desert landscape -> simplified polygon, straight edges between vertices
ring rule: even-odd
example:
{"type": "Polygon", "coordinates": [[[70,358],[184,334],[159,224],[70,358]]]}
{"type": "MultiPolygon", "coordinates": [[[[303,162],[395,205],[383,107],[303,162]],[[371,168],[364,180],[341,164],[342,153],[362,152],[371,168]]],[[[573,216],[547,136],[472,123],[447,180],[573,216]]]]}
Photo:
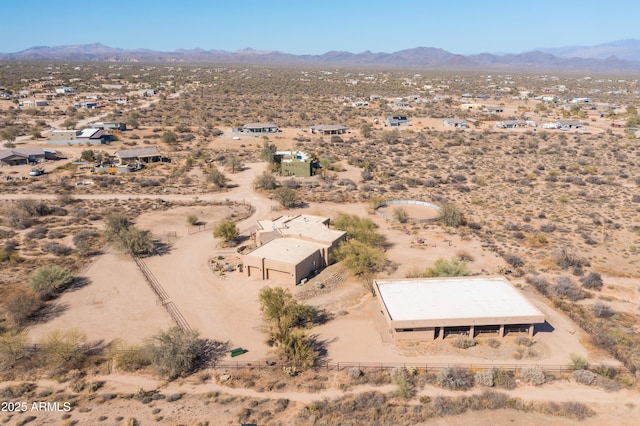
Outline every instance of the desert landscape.
{"type": "Polygon", "coordinates": [[[0,82],[6,93],[27,95],[0,100],[0,252],[2,421],[7,424],[506,424],[634,424],[638,415],[639,320],[640,166],[637,144],[637,80],[630,76],[462,72],[456,73],[320,68],[88,63],[12,62],[0,82]],[[532,331],[511,328],[504,336],[451,328],[443,339],[397,339],[373,290],[373,280],[503,277],[545,317],[532,331]],[[306,273],[295,285],[252,276],[245,256],[270,242],[260,240],[262,222],[326,217],[329,230],[344,231],[346,238],[329,252],[327,265],[306,273]],[[340,125],[340,133],[317,134],[313,126],[340,125]],[[99,129],[103,144],[82,137],[88,128],[99,129]],[[72,131],[62,144],[52,134],[64,129],[72,131]],[[25,104],[30,99],[47,99],[47,105],[25,104]]]}

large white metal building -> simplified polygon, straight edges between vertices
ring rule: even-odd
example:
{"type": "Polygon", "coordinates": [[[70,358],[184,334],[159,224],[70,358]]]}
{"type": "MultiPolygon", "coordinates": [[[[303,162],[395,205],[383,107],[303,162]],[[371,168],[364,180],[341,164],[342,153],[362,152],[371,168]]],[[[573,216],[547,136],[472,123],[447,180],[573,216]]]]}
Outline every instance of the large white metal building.
{"type": "Polygon", "coordinates": [[[447,334],[468,334],[472,337],[479,333],[493,332],[503,336],[510,331],[528,329],[529,336],[533,336],[535,324],[545,323],[544,315],[503,277],[456,277],[448,278],[378,280],[374,281],[374,288],[382,306],[382,311],[390,327],[390,331],[396,339],[426,339],[445,338],[447,334]]]}

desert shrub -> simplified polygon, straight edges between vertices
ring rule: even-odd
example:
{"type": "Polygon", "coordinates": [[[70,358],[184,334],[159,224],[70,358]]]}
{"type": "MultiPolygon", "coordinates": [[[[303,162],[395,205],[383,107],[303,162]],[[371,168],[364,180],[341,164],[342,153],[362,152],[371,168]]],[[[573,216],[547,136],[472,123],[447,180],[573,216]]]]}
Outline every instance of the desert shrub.
{"type": "Polygon", "coordinates": [[[374,290],[368,286],[371,286],[371,278],[374,274],[383,270],[387,262],[384,252],[378,247],[368,245],[357,240],[350,240],[341,243],[334,252],[335,259],[343,263],[354,275],[359,277],[363,280],[370,291],[374,290]]]}
{"type": "Polygon", "coordinates": [[[524,266],[524,263],[520,257],[514,254],[504,254],[503,257],[507,263],[511,266],[515,268],[519,267],[524,266]]]}
{"type": "Polygon", "coordinates": [[[571,250],[566,248],[562,248],[555,254],[554,259],[557,265],[562,269],[567,269],[571,267],[581,267],[590,266],[589,262],[585,259],[579,257],[575,252],[571,250]]]}
{"type": "Polygon", "coordinates": [[[46,237],[48,232],[47,228],[43,226],[38,226],[25,234],[25,237],[29,239],[42,239],[46,237]]]}
{"type": "Polygon", "coordinates": [[[473,262],[474,258],[472,254],[465,250],[460,250],[456,252],[456,256],[460,261],[469,262],[473,262]]]}
{"type": "Polygon", "coordinates": [[[238,228],[234,222],[230,220],[226,220],[221,223],[214,229],[213,234],[214,238],[222,238],[225,242],[229,242],[234,240],[238,237],[240,232],[238,228]]]}
{"type": "Polygon", "coordinates": [[[43,303],[39,294],[28,289],[20,288],[9,295],[4,297],[2,305],[7,319],[15,326],[20,326],[26,323],[43,305],[43,303]]]}
{"type": "Polygon", "coordinates": [[[572,301],[576,301],[581,300],[586,298],[587,296],[583,290],[571,281],[572,280],[568,277],[561,276],[556,278],[556,283],[551,287],[550,291],[554,296],[572,301]]]}
{"type": "Polygon", "coordinates": [[[441,207],[437,217],[438,221],[449,227],[458,227],[464,225],[466,222],[464,216],[457,206],[450,203],[445,203],[441,207]]]}
{"type": "Polygon", "coordinates": [[[153,336],[147,340],[145,347],[149,354],[153,365],[160,376],[171,380],[191,374],[204,365],[208,360],[207,354],[209,347],[209,343],[204,339],[200,338],[196,332],[187,333],[177,327],[174,327],[153,336]]]}
{"type": "Polygon", "coordinates": [[[463,336],[459,336],[452,342],[452,346],[459,349],[467,349],[473,347],[477,345],[477,341],[471,338],[470,338],[463,336]]]}
{"type": "Polygon", "coordinates": [[[127,372],[133,372],[150,365],[152,362],[150,355],[144,347],[136,346],[128,348],[118,348],[113,357],[116,367],[127,372]]]}
{"type": "Polygon", "coordinates": [[[570,368],[573,370],[586,370],[586,369],[588,365],[586,358],[585,358],[574,353],[570,354],[570,368]]]}
{"type": "Polygon", "coordinates": [[[40,344],[47,363],[55,367],[60,367],[65,366],[68,368],[74,368],[80,365],[87,355],[86,336],[79,329],[69,329],[67,330],[54,330],[49,333],[42,339],[40,344]]]}
{"type": "Polygon", "coordinates": [[[461,414],[467,410],[466,407],[457,400],[453,398],[440,396],[435,396],[430,405],[436,414],[440,416],[449,416],[461,414]]]}
{"type": "Polygon", "coordinates": [[[603,285],[603,281],[600,274],[596,272],[590,272],[588,275],[580,279],[583,287],[588,289],[601,290],[603,285]]]}
{"type": "Polygon", "coordinates": [[[534,343],[532,340],[527,337],[521,336],[520,336],[515,339],[515,343],[520,346],[531,347],[534,343]]]}
{"type": "Polygon", "coordinates": [[[42,248],[44,252],[50,253],[59,256],[65,256],[71,253],[72,249],[69,247],[53,241],[48,241],[50,242],[45,243],[42,248]]]}
{"type": "Polygon", "coordinates": [[[550,284],[546,278],[546,277],[538,275],[528,275],[526,278],[526,282],[534,287],[538,291],[542,294],[547,295],[550,287],[550,284]]]}
{"type": "Polygon", "coordinates": [[[207,182],[212,184],[219,189],[227,187],[228,178],[220,171],[214,167],[207,174],[207,182]]]}
{"type": "Polygon", "coordinates": [[[415,394],[414,384],[409,376],[405,374],[395,375],[394,382],[398,387],[396,392],[399,397],[403,398],[408,399],[412,398],[415,394]]]}
{"type": "Polygon", "coordinates": [[[488,338],[486,342],[487,345],[492,348],[495,349],[499,348],[501,345],[501,344],[500,340],[493,338],[488,338]]]}
{"type": "Polygon", "coordinates": [[[467,266],[466,262],[458,259],[454,257],[449,260],[441,259],[443,258],[437,259],[433,266],[426,269],[425,272],[425,277],[446,277],[469,276],[471,273],[467,266]]]}
{"type": "Polygon", "coordinates": [[[78,250],[79,254],[84,255],[82,256],[90,255],[92,251],[92,244],[97,241],[99,235],[96,231],[90,230],[82,230],[74,235],[72,239],[73,243],[78,250]]]}
{"type": "Polygon", "coordinates": [[[280,203],[281,206],[285,208],[290,208],[295,206],[298,202],[297,195],[295,191],[287,187],[281,187],[274,190],[273,194],[273,198],[280,203]]]}
{"type": "Polygon", "coordinates": [[[596,379],[596,383],[595,384],[600,387],[609,392],[614,392],[620,390],[621,386],[621,384],[617,381],[607,377],[605,377],[598,375],[596,379]]]}
{"type": "Polygon", "coordinates": [[[591,306],[591,310],[596,317],[601,318],[608,318],[614,315],[615,315],[615,310],[613,309],[609,306],[601,302],[596,302],[591,306]]]}
{"type": "Polygon", "coordinates": [[[267,172],[263,172],[262,174],[258,176],[254,179],[253,184],[255,189],[260,189],[271,190],[276,188],[277,184],[276,178],[271,174],[267,172]]]}
{"type": "Polygon", "coordinates": [[[28,348],[27,344],[28,342],[28,335],[20,330],[8,330],[0,333],[0,363],[5,366],[14,362],[22,358],[26,355],[28,348]]]}
{"type": "Polygon", "coordinates": [[[483,371],[478,371],[474,376],[474,381],[476,385],[488,387],[494,387],[494,370],[485,370],[483,371]]]}
{"type": "Polygon", "coordinates": [[[49,232],[48,231],[47,237],[50,239],[57,239],[65,237],[66,234],[61,230],[53,230],[49,232]]]}
{"type": "Polygon", "coordinates": [[[515,389],[516,385],[515,375],[513,371],[500,368],[494,371],[494,385],[501,388],[506,389],[515,389]]]}
{"type": "Polygon", "coordinates": [[[480,223],[476,222],[470,222],[466,225],[471,229],[475,230],[479,230],[482,229],[482,225],[480,223]]]}
{"type": "Polygon", "coordinates": [[[546,378],[545,374],[543,370],[536,366],[537,367],[528,367],[522,370],[521,373],[522,378],[528,383],[536,386],[544,384],[546,382],[546,378]]]}
{"type": "Polygon", "coordinates": [[[589,336],[589,341],[596,346],[604,349],[610,352],[614,352],[618,350],[616,348],[617,342],[616,344],[616,339],[603,330],[599,330],[589,336]]]}
{"type": "Polygon", "coordinates": [[[119,233],[115,241],[116,247],[125,252],[135,256],[148,255],[154,251],[155,245],[152,239],[149,231],[142,230],[134,226],[129,226],[129,227],[119,232],[119,233]]]}
{"type": "Polygon", "coordinates": [[[363,371],[360,369],[355,367],[348,369],[348,374],[350,378],[355,379],[357,379],[363,376],[363,371]]]}
{"type": "Polygon", "coordinates": [[[45,297],[63,289],[74,281],[74,277],[71,271],[56,265],[45,265],[36,269],[29,279],[28,284],[31,289],[42,297],[45,297]]]}
{"type": "Polygon", "coordinates": [[[284,186],[294,190],[300,188],[300,183],[296,180],[292,178],[290,179],[288,179],[283,182],[284,186]]]}
{"type": "Polygon", "coordinates": [[[395,207],[393,210],[393,219],[401,223],[406,223],[408,222],[410,218],[408,212],[402,207],[395,207]]]}
{"type": "Polygon", "coordinates": [[[597,375],[591,371],[585,370],[576,370],[572,372],[572,378],[577,382],[581,384],[590,385],[594,385],[596,382],[597,375]]]}
{"type": "Polygon", "coordinates": [[[550,233],[556,230],[556,225],[552,223],[545,223],[547,224],[543,224],[540,226],[540,230],[541,232],[550,233]]]}
{"type": "Polygon", "coordinates": [[[460,368],[445,368],[438,373],[436,377],[436,383],[441,387],[452,390],[466,390],[473,387],[473,376],[471,376],[467,370],[460,368]]]}
{"type": "Polygon", "coordinates": [[[355,215],[343,213],[339,213],[334,223],[334,227],[339,230],[346,232],[349,239],[354,239],[366,244],[374,246],[378,245],[382,243],[383,237],[377,232],[375,223],[370,218],[365,218],[355,215]]]}

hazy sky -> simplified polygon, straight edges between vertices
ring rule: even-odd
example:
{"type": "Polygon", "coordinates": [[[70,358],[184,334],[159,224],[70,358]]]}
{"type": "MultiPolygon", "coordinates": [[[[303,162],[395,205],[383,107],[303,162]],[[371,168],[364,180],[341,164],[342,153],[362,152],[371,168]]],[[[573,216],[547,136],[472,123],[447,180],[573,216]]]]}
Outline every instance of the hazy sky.
{"type": "Polygon", "coordinates": [[[513,1],[469,0],[448,1],[416,0],[383,1],[347,0],[208,0],[0,0],[0,52],[6,53],[19,51],[35,46],[54,46],[100,42],[111,47],[126,48],[145,48],[164,51],[198,48],[234,51],[248,47],[260,50],[277,50],[288,53],[320,54],[331,50],[389,52],[421,46],[442,48],[453,53],[519,53],[541,47],[558,47],[570,45],[592,45],[629,38],[640,39],[640,2],[625,0],[598,1],[594,0],[513,1]]]}

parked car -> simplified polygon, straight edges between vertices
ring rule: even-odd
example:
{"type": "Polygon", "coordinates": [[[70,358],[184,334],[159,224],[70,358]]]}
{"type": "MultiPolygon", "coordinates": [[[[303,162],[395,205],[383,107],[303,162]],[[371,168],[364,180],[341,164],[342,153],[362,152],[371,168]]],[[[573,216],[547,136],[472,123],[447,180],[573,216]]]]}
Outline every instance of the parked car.
{"type": "Polygon", "coordinates": [[[29,173],[30,176],[39,176],[44,174],[45,173],[43,169],[37,168],[33,168],[29,173]]]}

